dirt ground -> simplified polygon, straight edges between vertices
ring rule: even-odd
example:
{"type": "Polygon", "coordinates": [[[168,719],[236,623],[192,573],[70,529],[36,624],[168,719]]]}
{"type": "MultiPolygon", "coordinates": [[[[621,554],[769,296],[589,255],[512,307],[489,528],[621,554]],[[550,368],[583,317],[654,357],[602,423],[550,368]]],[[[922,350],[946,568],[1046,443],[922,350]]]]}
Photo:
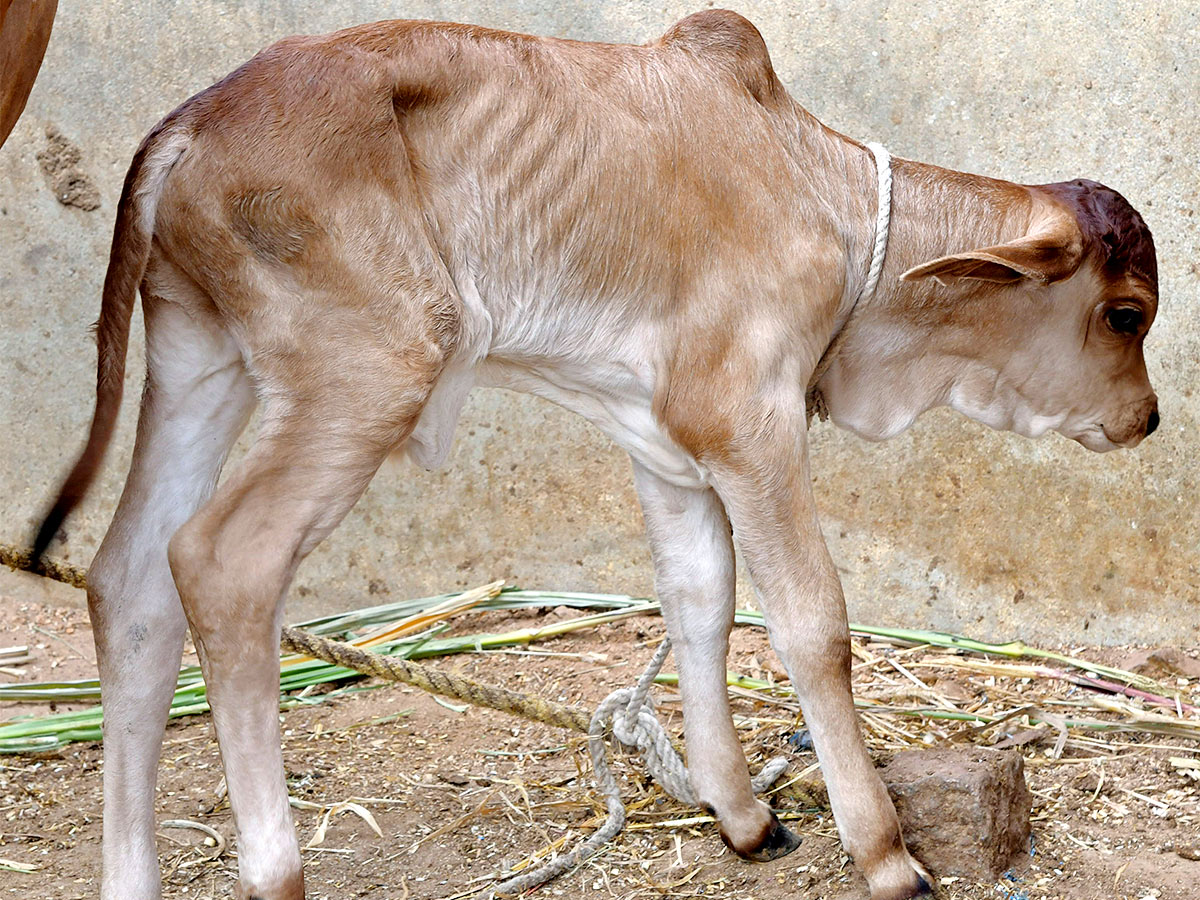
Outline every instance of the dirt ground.
{"type": "MultiPolygon", "coordinates": [[[[569,847],[597,827],[603,808],[591,788],[590,767],[578,736],[494,712],[442,703],[412,688],[390,685],[281,713],[288,774],[310,898],[466,898],[487,887],[500,872],[550,845],[569,847]],[[382,838],[351,808],[331,814],[319,841],[326,809],[350,800],[375,819],[382,838]]],[[[1020,742],[1033,799],[1033,842],[997,883],[944,878],[938,893],[948,898],[1194,900],[1200,895],[1200,784],[1170,758],[1200,754],[1200,746],[1183,740],[1127,735],[1074,738],[1054,760],[1052,741],[998,728],[972,733],[975,743],[1020,742]]],[[[866,884],[842,852],[829,813],[805,808],[790,812],[790,826],[804,837],[799,850],[773,863],[748,864],[726,851],[711,823],[668,824],[700,814],[673,802],[645,780],[631,760],[618,763],[626,802],[634,805],[629,827],[601,856],[538,892],[543,896],[617,898],[697,897],[861,900],[866,884]]],[[[97,897],[100,863],[102,753],[98,745],[76,744],[61,752],[38,757],[0,756],[0,859],[38,866],[28,873],[0,870],[0,897],[60,899],[97,897]]],[[[229,844],[222,851],[201,831],[161,827],[159,842],[167,898],[230,897],[235,878],[236,849],[211,720],[202,715],[177,721],[166,732],[157,801],[160,820],[189,820],[216,830],[229,844]]],[[[632,683],[663,632],[660,618],[636,618],[538,644],[532,650],[463,654],[432,662],[486,681],[592,708],[609,690],[632,683]]],[[[0,645],[29,644],[34,657],[17,676],[0,674],[0,681],[66,679],[94,675],[90,630],[81,609],[42,606],[0,595],[0,645]]],[[[788,755],[791,775],[816,761],[787,743],[800,725],[791,708],[736,698],[733,702],[753,770],[769,756],[788,755]]],[[[729,668],[758,678],[779,675],[762,631],[736,628],[729,668]]],[[[937,691],[963,702],[996,686],[997,679],[957,672],[936,672],[937,691]]],[[[964,739],[965,724],[906,720],[900,727],[916,741],[936,745],[964,739]]],[[[507,630],[568,611],[475,614],[469,630],[507,630]]],[[[677,697],[660,688],[660,713],[676,733],[680,725],[677,697]]],[[[863,666],[855,677],[859,696],[871,695],[879,668],[863,666]]],[[[1124,651],[1071,649],[1097,661],[1120,662],[1124,651]]],[[[881,763],[889,742],[868,726],[868,740],[881,763]]],[[[901,650],[869,643],[864,651],[880,659],[901,650]]],[[[31,710],[0,705],[0,722],[31,710]]],[[[1194,680],[1176,682],[1188,693],[1199,688],[1194,680]]],[[[773,804],[788,809],[786,795],[773,804]]]]}

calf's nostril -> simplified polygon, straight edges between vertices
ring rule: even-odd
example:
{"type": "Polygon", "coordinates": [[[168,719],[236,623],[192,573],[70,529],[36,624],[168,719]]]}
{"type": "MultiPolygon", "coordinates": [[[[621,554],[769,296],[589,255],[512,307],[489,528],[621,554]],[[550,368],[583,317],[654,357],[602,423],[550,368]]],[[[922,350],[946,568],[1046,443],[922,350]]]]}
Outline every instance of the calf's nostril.
{"type": "Polygon", "coordinates": [[[1156,430],[1160,422],[1159,412],[1155,410],[1150,413],[1146,428],[1146,435],[1148,436],[1156,430]]]}

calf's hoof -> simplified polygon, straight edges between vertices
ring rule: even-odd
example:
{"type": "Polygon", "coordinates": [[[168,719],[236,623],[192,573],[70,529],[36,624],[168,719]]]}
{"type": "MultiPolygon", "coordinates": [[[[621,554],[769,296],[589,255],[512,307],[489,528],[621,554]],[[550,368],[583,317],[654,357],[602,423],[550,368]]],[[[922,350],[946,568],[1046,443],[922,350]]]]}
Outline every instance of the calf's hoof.
{"type": "Polygon", "coordinates": [[[918,866],[914,870],[910,870],[900,882],[885,886],[871,883],[871,900],[919,900],[925,898],[932,900],[935,896],[931,883],[931,876],[918,866]]]}
{"type": "Polygon", "coordinates": [[[896,900],[933,900],[935,894],[928,880],[921,874],[917,872],[915,886],[911,888],[911,893],[896,894],[896,900]]]}
{"type": "Polygon", "coordinates": [[[746,847],[739,847],[731,841],[722,828],[721,833],[722,839],[729,848],[743,858],[755,862],[765,862],[785,856],[795,850],[801,844],[801,838],[781,823],[772,811],[768,824],[758,842],[754,845],[746,847]]]}
{"type": "Polygon", "coordinates": [[[872,892],[872,900],[933,900],[935,894],[929,882],[922,875],[916,874],[915,885],[908,888],[903,888],[894,893],[876,895],[872,892]]]}
{"type": "Polygon", "coordinates": [[[261,884],[240,885],[235,894],[239,900],[304,900],[304,885],[302,873],[298,871],[293,874],[287,876],[268,887],[261,884]]]}

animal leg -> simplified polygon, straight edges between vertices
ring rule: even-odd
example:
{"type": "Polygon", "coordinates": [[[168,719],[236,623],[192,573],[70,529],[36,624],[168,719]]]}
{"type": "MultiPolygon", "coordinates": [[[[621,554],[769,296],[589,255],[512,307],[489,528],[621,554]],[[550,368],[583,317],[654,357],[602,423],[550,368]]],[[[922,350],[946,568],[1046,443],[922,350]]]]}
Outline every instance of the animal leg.
{"type": "Polygon", "coordinates": [[[722,839],[739,855],[758,860],[775,858],[794,850],[800,842],[753,793],[744,754],[732,723],[726,684],[726,660],[729,634],[733,623],[735,566],[730,525],[720,500],[711,489],[694,490],[673,485],[634,462],[634,470],[656,572],[656,588],[670,634],[680,676],[690,781],[699,801],[713,810],[719,820],[722,839]]]}
{"type": "Polygon", "coordinates": [[[236,347],[214,318],[151,295],[150,287],[145,293],[148,370],[131,468],[115,516],[90,569],[88,593],[104,706],[104,796],[102,897],[106,900],[156,900],[160,895],[160,873],[155,844],[155,786],[162,736],[181,658],[185,621],[167,561],[167,539],[210,495],[226,455],[254,406],[254,395],[236,347]]]}
{"type": "Polygon", "coordinates": [[[762,412],[753,417],[754,427],[742,430],[726,458],[715,461],[711,471],[760,594],[773,646],[780,655],[798,695],[828,788],[831,804],[843,845],[866,877],[874,900],[905,900],[928,889],[927,878],[905,849],[894,808],[863,742],[851,693],[849,632],[841,586],[820,531],[808,473],[806,438],[803,423],[778,411],[773,417],[762,412]]]}
{"type": "Polygon", "coordinates": [[[285,785],[278,716],[278,648],[285,593],[300,562],[345,516],[385,457],[408,436],[428,394],[433,377],[402,377],[404,357],[380,368],[364,363],[375,358],[368,333],[357,350],[307,335],[296,344],[305,348],[304,367],[292,364],[265,376],[271,398],[261,435],[239,469],[170,541],[169,559],[203,667],[236,824],[239,853],[240,897],[246,900],[301,900],[304,892],[300,858],[285,785]],[[279,374],[285,369],[306,379],[287,382],[279,374]],[[331,367],[317,378],[312,367],[324,361],[331,367]]]}

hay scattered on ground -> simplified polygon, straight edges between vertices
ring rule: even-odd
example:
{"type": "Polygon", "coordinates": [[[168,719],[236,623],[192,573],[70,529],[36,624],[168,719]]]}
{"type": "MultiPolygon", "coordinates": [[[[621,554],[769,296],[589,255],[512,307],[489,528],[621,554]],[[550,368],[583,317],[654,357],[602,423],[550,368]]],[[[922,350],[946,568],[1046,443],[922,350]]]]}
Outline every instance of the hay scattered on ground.
{"type": "MultiPolygon", "coordinates": [[[[1153,677],[1109,666],[1120,654],[1093,650],[1047,656],[979,653],[960,637],[874,631],[853,639],[855,690],[868,746],[880,763],[902,749],[962,744],[1019,749],[1035,799],[1032,855],[995,886],[948,879],[948,896],[1032,900],[1096,897],[1192,897],[1200,870],[1200,679],[1160,664],[1153,677]]],[[[284,701],[285,755],[312,896],[364,896],[385,885],[387,897],[470,897],[503,871],[518,871],[579,842],[603,821],[603,808],[592,792],[582,740],[574,735],[434,701],[393,686],[381,690],[346,677],[294,687],[284,701]]],[[[735,630],[730,682],[736,723],[753,770],[783,750],[793,763],[769,799],[806,841],[796,854],[767,866],[749,866],[723,853],[710,818],[678,805],[632,766],[621,766],[630,826],[608,851],[542,893],[623,897],[858,897],[863,884],[840,850],[797,704],[760,631],[751,627],[735,630]]],[[[631,598],[505,592],[481,602],[415,601],[399,614],[376,611],[315,622],[332,634],[388,636],[379,646],[452,657],[439,663],[491,681],[591,707],[611,688],[632,682],[663,632],[654,608],[631,598]],[[616,603],[589,623],[583,606],[616,603]],[[422,618],[419,630],[404,632],[404,620],[422,618]],[[428,620],[435,602],[448,612],[428,620]]],[[[0,759],[0,815],[11,815],[0,839],[0,861],[33,888],[61,869],[74,834],[98,835],[97,749],[60,745],[37,756],[0,759]],[[25,810],[49,810],[50,831],[25,810]]],[[[160,833],[169,897],[224,896],[236,875],[235,849],[211,732],[204,718],[192,716],[167,733],[163,781],[187,801],[175,804],[160,833]]],[[[660,713],[674,734],[680,733],[679,699],[668,674],[659,690],[660,713]]]]}

